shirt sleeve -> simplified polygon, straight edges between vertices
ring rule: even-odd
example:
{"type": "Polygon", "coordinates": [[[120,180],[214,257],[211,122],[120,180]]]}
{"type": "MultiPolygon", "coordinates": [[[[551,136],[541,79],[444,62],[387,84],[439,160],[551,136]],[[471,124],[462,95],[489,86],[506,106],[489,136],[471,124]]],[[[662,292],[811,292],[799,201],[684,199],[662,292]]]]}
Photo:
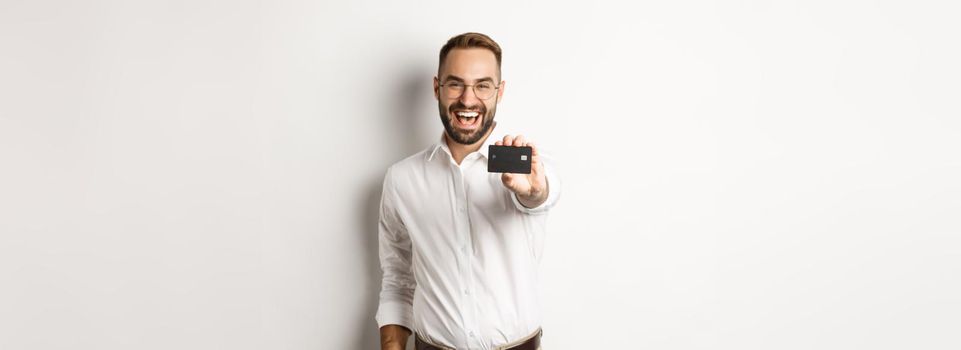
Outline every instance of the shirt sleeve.
{"type": "Polygon", "coordinates": [[[516,208],[522,212],[529,214],[545,214],[557,203],[560,197],[561,187],[561,181],[558,173],[556,161],[548,154],[539,148],[538,156],[540,161],[544,166],[548,187],[548,197],[546,201],[537,207],[531,208],[525,207],[517,198],[516,192],[512,194],[511,198],[516,208]]]}
{"type": "Polygon", "coordinates": [[[388,169],[384,182],[380,206],[378,231],[379,241],[379,256],[382,273],[382,288],[380,294],[379,305],[375,318],[379,327],[391,324],[401,325],[412,331],[412,305],[414,292],[416,285],[411,268],[412,255],[411,242],[407,230],[399,216],[395,206],[397,193],[391,181],[391,170],[388,169]]]}

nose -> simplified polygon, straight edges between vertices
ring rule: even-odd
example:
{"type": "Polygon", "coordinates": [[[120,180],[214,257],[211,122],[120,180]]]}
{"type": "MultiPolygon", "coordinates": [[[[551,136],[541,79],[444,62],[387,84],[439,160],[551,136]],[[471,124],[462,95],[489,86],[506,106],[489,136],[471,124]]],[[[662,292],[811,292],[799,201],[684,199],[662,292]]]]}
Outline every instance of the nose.
{"type": "Polygon", "coordinates": [[[461,103],[468,106],[473,104],[468,102],[480,102],[480,99],[475,95],[474,91],[473,86],[466,86],[462,94],[459,99],[461,103]]]}

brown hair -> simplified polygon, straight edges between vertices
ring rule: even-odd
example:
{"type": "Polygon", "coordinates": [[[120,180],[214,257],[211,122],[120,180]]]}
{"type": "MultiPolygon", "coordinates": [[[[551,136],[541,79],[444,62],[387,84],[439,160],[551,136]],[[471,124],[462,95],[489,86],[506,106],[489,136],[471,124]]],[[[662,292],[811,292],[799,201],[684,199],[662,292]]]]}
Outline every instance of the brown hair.
{"type": "Polygon", "coordinates": [[[453,49],[458,48],[462,49],[471,48],[482,48],[491,51],[495,56],[498,68],[498,76],[500,76],[502,53],[500,46],[491,38],[484,34],[473,32],[468,32],[450,38],[445,45],[441,48],[439,56],[438,73],[439,76],[440,69],[449,53],[453,49]]]}

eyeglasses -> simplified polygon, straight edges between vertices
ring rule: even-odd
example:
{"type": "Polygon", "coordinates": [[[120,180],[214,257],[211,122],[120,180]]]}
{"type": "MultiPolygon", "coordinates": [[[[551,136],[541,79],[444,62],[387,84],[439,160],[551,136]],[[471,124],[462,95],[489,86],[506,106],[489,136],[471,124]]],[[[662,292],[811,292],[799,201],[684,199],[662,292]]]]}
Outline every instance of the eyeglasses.
{"type": "Polygon", "coordinates": [[[480,99],[485,100],[492,98],[499,87],[492,82],[486,81],[474,84],[464,84],[463,82],[455,81],[451,81],[440,85],[442,91],[446,97],[453,98],[460,98],[466,90],[466,87],[471,86],[473,89],[475,96],[480,99]]]}

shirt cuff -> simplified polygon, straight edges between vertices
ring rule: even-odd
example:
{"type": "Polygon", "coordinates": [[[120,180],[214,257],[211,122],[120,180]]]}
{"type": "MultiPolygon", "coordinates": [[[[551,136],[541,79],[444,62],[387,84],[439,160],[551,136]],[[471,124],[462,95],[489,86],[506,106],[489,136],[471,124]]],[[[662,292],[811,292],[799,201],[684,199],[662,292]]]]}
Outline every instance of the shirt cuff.
{"type": "Polygon", "coordinates": [[[412,305],[404,302],[394,301],[387,301],[380,303],[377,313],[375,317],[379,328],[391,324],[399,325],[405,327],[409,330],[413,331],[412,312],[412,305]]]}

